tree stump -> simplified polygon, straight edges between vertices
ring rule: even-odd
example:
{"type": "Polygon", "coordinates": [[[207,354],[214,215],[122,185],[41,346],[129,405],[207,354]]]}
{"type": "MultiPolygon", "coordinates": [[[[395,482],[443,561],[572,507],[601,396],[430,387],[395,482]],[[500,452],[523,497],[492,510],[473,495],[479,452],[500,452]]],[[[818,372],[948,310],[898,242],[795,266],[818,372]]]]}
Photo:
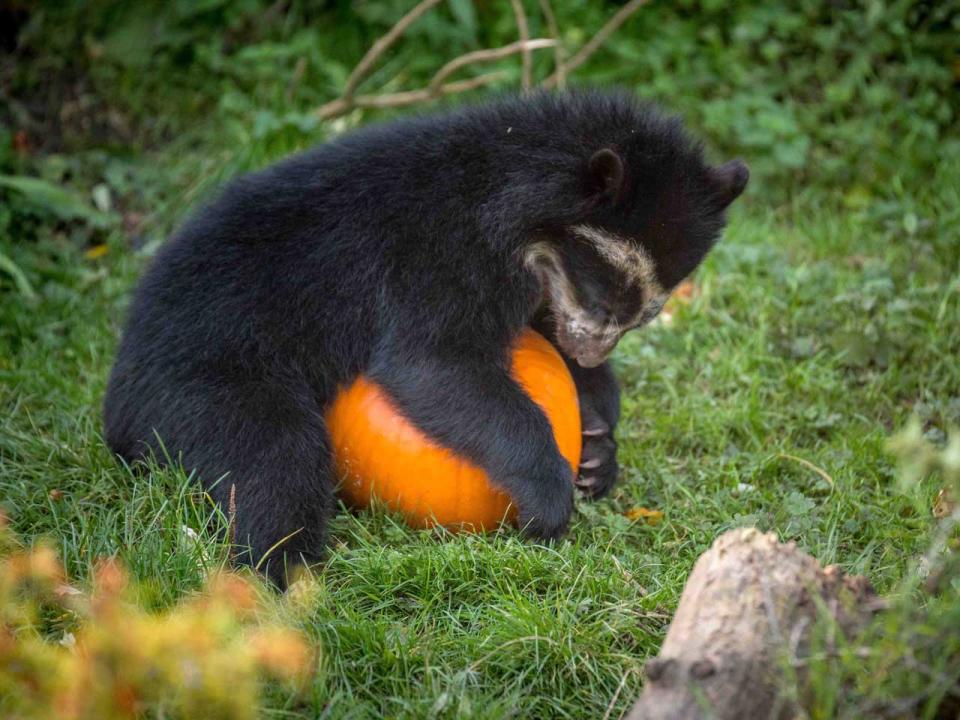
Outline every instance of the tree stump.
{"type": "Polygon", "coordinates": [[[825,608],[836,620],[841,630],[848,633],[863,625],[877,606],[872,588],[866,578],[845,576],[837,566],[822,568],[815,559],[797,549],[794,542],[781,544],[773,533],[764,534],[752,527],[727,531],[696,561],[659,655],[645,664],[646,687],[627,720],[721,720],[786,719],[796,716],[796,704],[778,692],[784,651],[792,658],[803,658],[807,650],[810,630],[825,608]]]}

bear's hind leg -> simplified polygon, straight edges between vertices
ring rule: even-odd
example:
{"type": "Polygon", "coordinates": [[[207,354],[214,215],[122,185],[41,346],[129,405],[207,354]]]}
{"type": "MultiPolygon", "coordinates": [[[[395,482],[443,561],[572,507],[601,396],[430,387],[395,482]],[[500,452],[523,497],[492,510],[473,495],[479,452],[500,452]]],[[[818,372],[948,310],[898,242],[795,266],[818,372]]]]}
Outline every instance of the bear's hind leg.
{"type": "Polygon", "coordinates": [[[106,405],[106,434],[113,449],[131,462],[147,454],[178,458],[187,471],[196,471],[205,489],[229,516],[233,494],[235,514],[231,533],[237,561],[257,568],[283,587],[288,567],[317,562],[323,555],[328,521],[333,512],[335,481],[328,435],[319,401],[307,383],[291,373],[263,374],[256,377],[223,369],[209,376],[186,381],[141,375],[115,377],[106,405]]]}

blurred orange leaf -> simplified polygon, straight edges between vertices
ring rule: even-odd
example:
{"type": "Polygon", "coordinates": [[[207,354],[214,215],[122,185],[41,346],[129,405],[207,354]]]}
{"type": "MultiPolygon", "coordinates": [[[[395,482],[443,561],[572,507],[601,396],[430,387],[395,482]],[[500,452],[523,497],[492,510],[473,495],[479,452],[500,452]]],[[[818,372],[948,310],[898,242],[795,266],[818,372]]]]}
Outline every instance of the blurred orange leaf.
{"type": "Polygon", "coordinates": [[[691,280],[684,280],[674,290],[671,297],[675,302],[683,304],[689,304],[698,292],[691,280]]]}
{"type": "Polygon", "coordinates": [[[664,517],[664,513],[659,510],[654,510],[643,507],[636,507],[628,510],[623,514],[630,520],[633,521],[643,520],[648,525],[654,526],[660,523],[664,517]]]}
{"type": "Polygon", "coordinates": [[[30,720],[135,720],[159,709],[177,717],[251,720],[257,716],[260,679],[265,676],[300,682],[308,678],[318,659],[316,649],[295,629],[271,623],[270,607],[261,603],[255,582],[231,573],[220,573],[209,580],[205,589],[164,610],[151,611],[140,604],[139,591],[117,559],[102,559],[94,568],[92,593],[88,594],[68,583],[54,550],[41,544],[24,551],[5,525],[6,515],[0,515],[0,598],[0,688],[2,716],[30,720]],[[72,623],[55,644],[35,629],[47,605],[72,623]]]}
{"type": "Polygon", "coordinates": [[[308,647],[300,635],[293,630],[278,628],[266,628],[253,633],[249,636],[248,643],[255,660],[268,671],[280,677],[294,678],[304,676],[309,668],[310,651],[308,647]]]}
{"type": "Polygon", "coordinates": [[[685,280],[676,287],[666,303],[661,313],[660,318],[661,322],[665,324],[671,324],[674,315],[679,307],[690,305],[695,297],[699,294],[699,290],[691,280],[685,280]]]}

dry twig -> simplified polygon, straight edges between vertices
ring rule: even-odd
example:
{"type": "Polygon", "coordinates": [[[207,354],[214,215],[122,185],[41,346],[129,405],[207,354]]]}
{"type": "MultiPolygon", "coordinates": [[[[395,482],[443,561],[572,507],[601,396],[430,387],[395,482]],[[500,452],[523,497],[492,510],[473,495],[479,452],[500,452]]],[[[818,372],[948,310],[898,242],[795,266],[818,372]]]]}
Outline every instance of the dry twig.
{"type": "Polygon", "coordinates": [[[450,61],[439,69],[431,80],[427,89],[432,92],[436,91],[450,75],[465,66],[472,64],[497,60],[519,52],[528,52],[532,50],[555,46],[556,41],[551,39],[535,39],[527,41],[518,41],[502,47],[475,51],[464,54],[450,61]]]}
{"type": "MultiPolygon", "coordinates": [[[[527,18],[521,0],[511,0],[513,10],[518,30],[520,42],[527,43],[530,39],[527,18]]],[[[527,45],[522,51],[522,86],[525,91],[529,91],[532,86],[532,49],[527,45]]]]}
{"type": "Polygon", "coordinates": [[[307,66],[307,62],[305,57],[300,57],[296,64],[286,91],[286,97],[288,102],[292,101],[305,73],[307,66]]]}
{"type": "Polygon", "coordinates": [[[555,83],[557,87],[564,88],[566,83],[566,74],[564,68],[564,62],[565,54],[558,27],[555,15],[549,0],[540,0],[540,7],[546,21],[550,37],[558,41],[554,48],[554,58],[556,81],[555,83]]]}
{"type": "Polygon", "coordinates": [[[505,77],[506,73],[499,71],[456,82],[445,82],[449,77],[466,66],[502,59],[516,53],[521,53],[523,57],[522,83],[525,90],[532,86],[532,51],[549,47],[555,48],[555,71],[541,84],[548,88],[564,86],[567,75],[581,65],[635,12],[650,0],[632,0],[625,5],[569,60],[565,62],[556,20],[549,0],[540,0],[540,5],[552,37],[530,39],[528,22],[521,0],[511,0],[521,40],[499,48],[490,48],[466,53],[449,61],[436,72],[426,87],[406,91],[357,95],[356,90],[380,58],[403,34],[420,17],[439,4],[441,0],[422,0],[396,23],[386,34],[375,42],[350,74],[340,97],[323,105],[314,112],[319,120],[327,120],[344,115],[357,108],[396,108],[433,100],[443,96],[464,92],[490,84],[505,77]]]}
{"type": "Polygon", "coordinates": [[[236,557],[235,543],[236,529],[236,488],[235,484],[231,484],[228,505],[228,517],[227,540],[230,550],[231,562],[235,561],[236,557]]]}
{"type": "Polygon", "coordinates": [[[374,44],[349,76],[343,93],[340,97],[321,106],[315,113],[318,119],[325,120],[341,116],[357,108],[396,108],[428,101],[447,95],[468,91],[491,83],[504,77],[505,73],[495,72],[462,81],[446,83],[448,77],[467,65],[501,59],[517,52],[528,53],[534,50],[555,45],[557,40],[549,39],[522,40],[503,47],[470,52],[453,59],[440,68],[431,80],[427,87],[414,90],[382,94],[354,95],[357,87],[383,53],[424,13],[437,4],[440,0],[424,0],[406,15],[385,35],[374,44]]]}
{"type": "Polygon", "coordinates": [[[397,108],[428,101],[443,96],[469,91],[505,78],[507,73],[503,71],[497,71],[466,80],[448,83],[439,87],[434,93],[427,88],[384,94],[359,95],[349,99],[339,98],[320,107],[315,113],[319,120],[331,119],[345,114],[356,108],[397,108]]]}
{"type": "Polygon", "coordinates": [[[826,471],[813,463],[803,458],[793,455],[785,453],[778,453],[777,457],[790,460],[798,463],[802,465],[818,475],[827,482],[832,489],[835,485],[835,481],[826,471]]]}
{"type": "Polygon", "coordinates": [[[562,69],[562,75],[568,75],[581,65],[600,48],[605,41],[632,15],[641,7],[649,2],[649,0],[631,0],[618,11],[579,51],[556,72],[544,81],[544,87],[553,87],[557,85],[562,69]]]}
{"type": "Polygon", "coordinates": [[[374,43],[348,77],[342,96],[347,99],[353,96],[358,85],[367,75],[381,55],[394,44],[405,31],[421,16],[438,4],[442,0],[423,0],[403,17],[382,37],[374,43]]]}

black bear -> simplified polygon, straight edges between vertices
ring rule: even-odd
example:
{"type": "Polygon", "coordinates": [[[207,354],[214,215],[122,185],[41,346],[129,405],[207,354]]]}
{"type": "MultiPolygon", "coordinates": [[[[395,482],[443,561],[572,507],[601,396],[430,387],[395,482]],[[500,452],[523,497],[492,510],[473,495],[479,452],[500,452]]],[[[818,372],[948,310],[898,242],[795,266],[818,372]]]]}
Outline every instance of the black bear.
{"type": "Polygon", "coordinates": [[[104,403],[106,440],[127,461],[166,452],[197,472],[214,499],[223,504],[235,487],[237,544],[245,545],[244,562],[265,562],[270,576],[282,583],[286,564],[318,559],[336,488],[323,412],[338,387],[365,372],[425,434],[480,466],[514,498],[525,532],[536,538],[557,538],[568,526],[575,482],[590,497],[609,492],[617,473],[613,433],[619,413],[619,389],[605,359],[623,333],[654,318],[672,288],[698,265],[721,233],[726,208],[745,188],[749,171],[739,160],[712,167],[679,123],[624,92],[582,91],[506,98],[472,107],[368,127],[231,182],[217,199],[194,215],[158,253],[136,290],[104,403]],[[545,417],[509,376],[508,355],[512,340],[530,324],[545,334],[566,358],[579,390],[584,426],[583,464],[575,473],[560,455],[545,417]]]}

